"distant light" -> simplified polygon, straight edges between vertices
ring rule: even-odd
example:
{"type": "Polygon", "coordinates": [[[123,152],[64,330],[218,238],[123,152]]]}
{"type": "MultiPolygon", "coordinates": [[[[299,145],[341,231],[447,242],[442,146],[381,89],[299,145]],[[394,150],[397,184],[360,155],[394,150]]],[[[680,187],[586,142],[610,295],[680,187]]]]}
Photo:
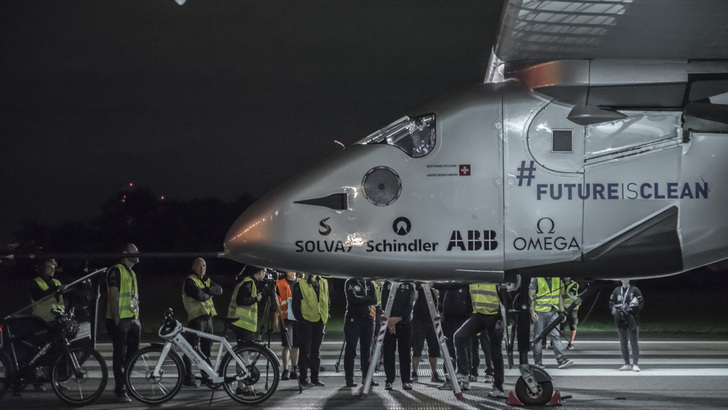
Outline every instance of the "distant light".
{"type": "Polygon", "coordinates": [[[160,200],[164,200],[166,198],[162,195],[160,198],[160,200]]]}
{"type": "Polygon", "coordinates": [[[133,187],[133,182],[130,182],[129,185],[131,187],[133,187]]]}

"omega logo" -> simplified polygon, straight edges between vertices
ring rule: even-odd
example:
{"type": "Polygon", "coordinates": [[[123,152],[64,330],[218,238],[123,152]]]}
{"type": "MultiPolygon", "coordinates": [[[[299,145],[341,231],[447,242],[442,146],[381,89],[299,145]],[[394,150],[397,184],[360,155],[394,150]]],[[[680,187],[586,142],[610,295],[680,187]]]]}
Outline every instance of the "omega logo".
{"type": "Polygon", "coordinates": [[[536,233],[541,236],[531,238],[517,237],[513,243],[513,247],[518,251],[526,251],[539,250],[543,251],[562,250],[571,250],[573,249],[580,250],[580,246],[575,236],[569,239],[562,236],[552,236],[555,232],[555,222],[550,218],[544,217],[539,219],[536,225],[536,233]]]}

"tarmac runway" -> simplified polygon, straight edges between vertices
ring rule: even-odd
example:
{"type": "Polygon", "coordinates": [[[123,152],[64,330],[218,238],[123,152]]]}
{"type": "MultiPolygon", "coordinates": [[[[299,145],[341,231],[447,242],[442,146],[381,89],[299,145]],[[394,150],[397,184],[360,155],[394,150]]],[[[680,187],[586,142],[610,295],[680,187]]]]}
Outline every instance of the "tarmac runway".
{"type": "MultiPolygon", "coordinates": [[[[544,350],[544,363],[553,379],[554,388],[563,398],[561,407],[565,409],[624,409],[628,408],[651,409],[724,409],[728,407],[728,336],[719,337],[660,335],[642,335],[640,342],[640,372],[619,371],[622,361],[616,334],[578,335],[575,350],[567,352],[576,364],[568,369],[557,369],[552,351],[544,350]]],[[[426,357],[420,362],[419,383],[413,384],[413,390],[404,391],[398,378],[392,391],[385,391],[383,368],[373,378],[381,385],[372,389],[366,400],[359,400],[359,388],[345,388],[343,372],[343,358],[337,373],[336,364],[343,341],[329,338],[322,345],[322,364],[325,369],[320,376],[326,386],[306,389],[299,393],[296,381],[281,381],[275,394],[267,401],[259,405],[249,407],[284,409],[484,409],[500,409],[513,408],[505,400],[489,397],[491,386],[481,382],[485,363],[481,356],[481,381],[471,383],[471,390],[465,391],[463,400],[457,400],[451,391],[438,391],[436,383],[430,383],[431,371],[426,357]]],[[[161,406],[144,406],[139,403],[121,404],[115,402],[111,372],[111,345],[102,342],[97,348],[107,360],[110,374],[109,386],[101,398],[83,409],[202,408],[235,408],[246,407],[231,400],[222,389],[214,391],[206,387],[192,388],[184,386],[177,396],[161,406]]],[[[0,400],[0,409],[74,408],[65,406],[50,389],[46,392],[26,391],[19,397],[9,392],[0,400]]],[[[508,369],[506,364],[506,391],[513,390],[519,374],[517,369],[508,369]]],[[[281,348],[274,341],[273,350],[279,354],[281,348]]],[[[357,363],[355,378],[357,382],[361,377],[357,363]]]]}

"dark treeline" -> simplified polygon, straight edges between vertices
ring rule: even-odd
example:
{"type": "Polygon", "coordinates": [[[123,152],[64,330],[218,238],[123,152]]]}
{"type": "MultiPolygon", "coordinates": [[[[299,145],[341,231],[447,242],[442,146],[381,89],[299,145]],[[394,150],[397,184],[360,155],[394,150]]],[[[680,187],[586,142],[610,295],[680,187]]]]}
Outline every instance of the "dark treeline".
{"type": "Polygon", "coordinates": [[[123,242],[136,242],[142,250],[152,252],[175,251],[220,251],[225,233],[235,219],[254,199],[244,194],[230,203],[211,198],[182,201],[161,199],[149,189],[132,187],[117,194],[105,201],[100,208],[100,214],[89,221],[67,221],[55,226],[45,226],[36,222],[24,221],[21,229],[13,233],[17,244],[16,253],[42,251],[55,253],[104,252],[114,251],[123,242]]]}

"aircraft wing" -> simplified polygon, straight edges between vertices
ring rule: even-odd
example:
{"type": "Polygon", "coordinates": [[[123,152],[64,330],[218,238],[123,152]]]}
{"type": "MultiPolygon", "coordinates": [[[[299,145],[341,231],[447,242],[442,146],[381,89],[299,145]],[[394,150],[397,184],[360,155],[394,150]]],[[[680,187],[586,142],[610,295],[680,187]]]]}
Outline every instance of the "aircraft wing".
{"type": "Polygon", "coordinates": [[[728,0],[594,0],[572,1],[546,0],[506,0],[498,39],[491,56],[485,82],[498,82],[513,78],[522,81],[534,90],[568,104],[580,107],[570,119],[583,125],[613,118],[600,109],[684,109],[688,115],[712,122],[725,123],[727,118],[728,70],[728,0]]]}
{"type": "Polygon", "coordinates": [[[508,0],[503,14],[499,36],[495,49],[496,56],[504,62],[575,59],[596,59],[607,58],[665,60],[728,59],[728,2],[724,0],[593,0],[571,1],[549,0],[508,0]]]}

